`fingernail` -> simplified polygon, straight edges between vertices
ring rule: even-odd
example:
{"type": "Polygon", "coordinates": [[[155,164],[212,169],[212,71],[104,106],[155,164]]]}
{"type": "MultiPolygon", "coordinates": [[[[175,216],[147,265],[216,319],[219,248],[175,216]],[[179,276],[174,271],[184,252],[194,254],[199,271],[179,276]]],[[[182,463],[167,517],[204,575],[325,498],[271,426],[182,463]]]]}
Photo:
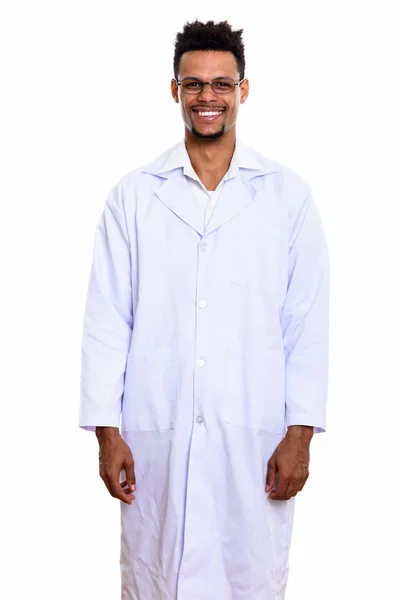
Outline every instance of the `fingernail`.
{"type": "Polygon", "coordinates": [[[136,484],[133,484],[131,487],[131,488],[134,492],[136,489],[136,484]]]}

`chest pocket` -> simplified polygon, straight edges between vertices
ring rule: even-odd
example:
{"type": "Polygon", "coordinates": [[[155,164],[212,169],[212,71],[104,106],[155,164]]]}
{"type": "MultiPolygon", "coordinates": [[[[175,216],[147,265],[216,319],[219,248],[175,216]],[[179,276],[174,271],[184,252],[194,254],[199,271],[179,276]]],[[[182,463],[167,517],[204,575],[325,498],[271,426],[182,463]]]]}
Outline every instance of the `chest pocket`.
{"type": "Polygon", "coordinates": [[[287,256],[287,239],[280,229],[271,224],[266,227],[260,225],[250,228],[244,228],[238,232],[232,259],[230,275],[231,283],[253,289],[264,290],[282,296],[286,293],[288,260],[287,256]]]}

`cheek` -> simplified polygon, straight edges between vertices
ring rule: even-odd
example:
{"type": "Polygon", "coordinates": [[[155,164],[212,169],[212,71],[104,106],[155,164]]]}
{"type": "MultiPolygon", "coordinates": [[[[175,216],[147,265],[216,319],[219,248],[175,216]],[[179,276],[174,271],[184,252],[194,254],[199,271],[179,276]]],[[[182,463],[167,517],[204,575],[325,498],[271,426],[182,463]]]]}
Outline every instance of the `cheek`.
{"type": "Polygon", "coordinates": [[[238,111],[238,107],[236,104],[230,107],[229,108],[227,112],[228,116],[231,120],[236,118],[238,111]]]}
{"type": "Polygon", "coordinates": [[[191,116],[191,112],[189,106],[182,104],[182,112],[184,116],[186,119],[190,119],[191,116]]]}
{"type": "Polygon", "coordinates": [[[188,114],[189,112],[186,106],[181,101],[181,113],[183,118],[187,120],[188,118],[188,114]]]}

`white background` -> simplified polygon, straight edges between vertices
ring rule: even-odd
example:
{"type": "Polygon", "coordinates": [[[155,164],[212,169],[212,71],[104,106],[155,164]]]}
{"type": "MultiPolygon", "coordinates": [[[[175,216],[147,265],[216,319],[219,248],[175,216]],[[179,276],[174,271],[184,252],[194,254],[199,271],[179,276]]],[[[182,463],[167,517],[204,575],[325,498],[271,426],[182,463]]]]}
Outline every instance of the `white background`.
{"type": "Polygon", "coordinates": [[[151,160],[183,137],[180,109],[170,96],[174,38],[186,20],[228,20],[236,30],[243,27],[250,95],[240,112],[237,131],[242,140],[270,158],[289,166],[310,183],[324,223],[331,259],[331,338],[328,431],[313,438],[310,479],[297,500],[287,600],[392,599],[400,597],[398,576],[399,494],[399,262],[399,65],[400,50],[395,1],[271,1],[219,2],[209,11],[189,9],[189,2],[147,3],[83,0],[37,2],[16,1],[1,10],[1,262],[1,428],[0,597],[6,599],[111,600],[119,598],[119,504],[107,492],[98,475],[96,437],[78,428],[80,347],[82,317],[96,224],[110,189],[125,173],[151,160]]]}

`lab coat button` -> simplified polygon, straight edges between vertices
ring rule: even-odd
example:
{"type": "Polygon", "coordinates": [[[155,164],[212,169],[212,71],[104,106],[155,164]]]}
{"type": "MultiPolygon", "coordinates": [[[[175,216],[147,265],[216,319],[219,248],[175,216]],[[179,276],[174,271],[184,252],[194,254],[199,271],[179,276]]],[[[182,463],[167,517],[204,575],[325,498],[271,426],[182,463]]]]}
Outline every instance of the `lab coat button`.
{"type": "Polygon", "coordinates": [[[203,243],[200,244],[200,249],[202,252],[206,251],[207,245],[207,244],[203,242],[203,243]]]}
{"type": "Polygon", "coordinates": [[[198,359],[196,362],[197,366],[199,367],[203,367],[205,363],[206,362],[202,359],[198,359]]]}
{"type": "Polygon", "coordinates": [[[198,416],[197,415],[196,420],[198,423],[202,423],[203,422],[203,418],[202,416],[198,416]]]}
{"type": "Polygon", "coordinates": [[[200,308],[205,308],[207,305],[207,301],[203,300],[202,299],[199,303],[200,308]]]}

